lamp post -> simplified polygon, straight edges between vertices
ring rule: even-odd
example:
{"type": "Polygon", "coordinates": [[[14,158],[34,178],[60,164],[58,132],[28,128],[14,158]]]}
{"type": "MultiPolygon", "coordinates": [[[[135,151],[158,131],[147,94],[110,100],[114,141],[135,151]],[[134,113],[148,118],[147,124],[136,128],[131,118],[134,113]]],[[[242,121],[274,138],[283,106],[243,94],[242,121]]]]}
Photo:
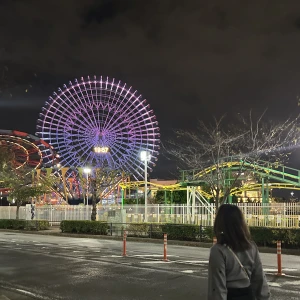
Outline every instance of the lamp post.
{"type": "Polygon", "coordinates": [[[91,169],[87,167],[86,166],[83,170],[83,171],[86,175],[86,218],[88,218],[88,199],[89,183],[89,174],[91,173],[91,169]]]}
{"type": "Polygon", "coordinates": [[[144,220],[146,222],[148,221],[147,208],[147,174],[147,162],[150,161],[151,157],[151,154],[147,151],[141,151],[140,155],[141,161],[144,161],[144,179],[145,185],[144,189],[145,197],[145,204],[144,206],[145,210],[144,215],[145,213],[144,220]]]}

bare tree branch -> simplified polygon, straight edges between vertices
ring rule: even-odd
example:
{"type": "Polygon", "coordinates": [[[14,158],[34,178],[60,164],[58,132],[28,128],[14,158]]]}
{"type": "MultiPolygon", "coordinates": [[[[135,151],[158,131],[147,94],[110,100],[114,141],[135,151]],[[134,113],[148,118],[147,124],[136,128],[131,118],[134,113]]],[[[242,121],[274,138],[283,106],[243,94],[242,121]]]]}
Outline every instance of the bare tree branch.
{"type": "Polygon", "coordinates": [[[225,115],[219,119],[214,119],[213,123],[208,125],[201,121],[199,123],[196,131],[192,132],[185,130],[176,130],[176,140],[168,141],[164,147],[169,157],[176,158],[180,168],[193,169],[199,170],[198,178],[209,185],[212,194],[217,204],[218,205],[224,203],[229,194],[231,189],[237,185],[243,170],[245,162],[254,164],[263,161],[268,163],[272,162],[281,163],[285,160],[293,149],[298,146],[299,132],[298,127],[299,117],[288,119],[283,122],[274,123],[265,119],[266,109],[262,114],[255,118],[251,110],[248,117],[240,115],[234,124],[225,124],[225,115]],[[229,166],[231,162],[236,164],[234,174],[229,174],[230,168],[224,166],[229,166]]]}

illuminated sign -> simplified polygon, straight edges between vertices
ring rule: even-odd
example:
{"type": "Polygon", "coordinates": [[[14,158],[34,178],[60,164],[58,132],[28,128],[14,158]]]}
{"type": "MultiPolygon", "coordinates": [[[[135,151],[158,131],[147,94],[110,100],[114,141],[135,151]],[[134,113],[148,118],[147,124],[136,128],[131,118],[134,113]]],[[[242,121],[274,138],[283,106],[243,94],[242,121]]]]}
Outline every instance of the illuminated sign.
{"type": "Polygon", "coordinates": [[[110,150],[110,148],[109,147],[105,147],[95,146],[93,150],[95,153],[104,153],[104,154],[109,152],[110,150]]]}

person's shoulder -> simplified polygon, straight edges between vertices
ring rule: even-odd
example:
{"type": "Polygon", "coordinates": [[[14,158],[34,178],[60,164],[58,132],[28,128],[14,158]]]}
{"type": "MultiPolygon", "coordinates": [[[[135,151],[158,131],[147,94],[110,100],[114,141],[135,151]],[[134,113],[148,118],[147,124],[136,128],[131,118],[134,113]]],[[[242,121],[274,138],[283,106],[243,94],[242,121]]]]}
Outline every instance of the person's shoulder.
{"type": "Polygon", "coordinates": [[[251,247],[252,251],[258,252],[258,248],[255,242],[251,240],[250,245],[250,249],[251,247]]]}
{"type": "Polygon", "coordinates": [[[226,247],[227,246],[217,243],[210,248],[210,252],[211,254],[224,253],[224,250],[226,247]]]}

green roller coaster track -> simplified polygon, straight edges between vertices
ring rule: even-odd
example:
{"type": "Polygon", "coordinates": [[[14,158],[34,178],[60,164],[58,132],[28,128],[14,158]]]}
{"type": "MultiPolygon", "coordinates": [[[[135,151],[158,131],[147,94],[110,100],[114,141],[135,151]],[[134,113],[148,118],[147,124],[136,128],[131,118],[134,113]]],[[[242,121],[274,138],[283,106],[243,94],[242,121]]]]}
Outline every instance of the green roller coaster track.
{"type": "MultiPolygon", "coordinates": [[[[194,169],[190,170],[181,170],[181,178],[177,184],[167,185],[161,185],[148,182],[149,188],[155,190],[163,190],[167,191],[186,190],[190,186],[196,187],[196,189],[204,198],[208,199],[214,197],[209,193],[200,189],[207,181],[207,176],[211,176],[216,171],[217,167],[227,174],[232,174],[232,172],[240,173],[245,172],[250,172],[256,174],[261,180],[261,182],[251,183],[246,183],[239,187],[232,187],[230,190],[230,196],[238,194],[244,191],[257,190],[261,190],[262,194],[262,202],[268,202],[269,200],[268,190],[273,189],[289,189],[300,190],[300,170],[277,164],[264,161],[259,161],[255,163],[244,161],[235,161],[230,159],[217,165],[213,165],[205,169],[201,170],[194,169]]],[[[122,189],[131,188],[144,188],[144,181],[132,182],[125,182],[119,185],[122,189]]],[[[234,179],[226,178],[229,182],[234,179]]],[[[237,179],[242,181],[243,177],[237,179]]]]}
{"type": "MultiPolygon", "coordinates": [[[[203,170],[185,170],[181,171],[181,186],[186,185],[191,185],[195,186],[202,185],[207,182],[207,176],[213,176],[217,168],[221,169],[226,174],[231,174],[235,172],[240,174],[244,172],[250,172],[259,176],[261,180],[261,183],[251,184],[245,184],[240,187],[232,187],[230,191],[230,196],[246,190],[256,190],[260,188],[262,191],[262,202],[268,202],[268,193],[265,192],[271,189],[283,188],[288,189],[300,189],[300,170],[277,164],[263,161],[259,161],[255,163],[244,161],[236,161],[228,160],[216,165],[211,166],[203,170]]],[[[234,179],[226,177],[229,181],[234,179]]]]}

